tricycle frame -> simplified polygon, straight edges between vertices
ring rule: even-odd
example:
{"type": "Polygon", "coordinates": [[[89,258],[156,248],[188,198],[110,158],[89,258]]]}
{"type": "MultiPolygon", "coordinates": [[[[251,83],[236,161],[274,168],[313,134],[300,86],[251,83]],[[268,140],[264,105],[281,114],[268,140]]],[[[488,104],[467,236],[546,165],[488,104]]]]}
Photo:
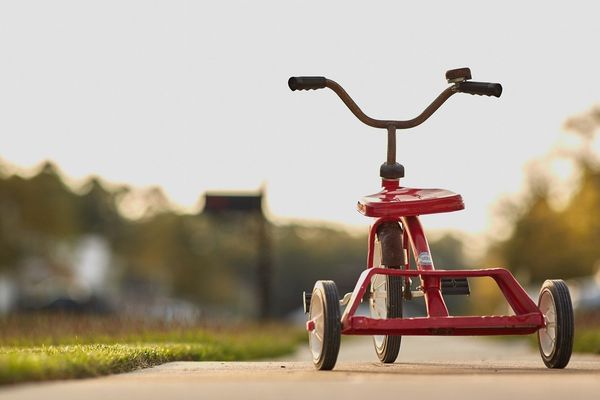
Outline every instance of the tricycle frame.
{"type": "Polygon", "coordinates": [[[367,268],[360,276],[354,290],[341,318],[342,334],[355,335],[389,334],[404,335],[489,335],[530,334],[545,326],[544,318],[539,309],[509,271],[503,268],[497,268],[466,270],[435,270],[428,243],[423,229],[417,216],[389,217],[377,219],[370,229],[367,268]],[[373,276],[379,275],[420,278],[423,293],[427,309],[427,317],[380,319],[369,318],[355,315],[357,309],[368,288],[373,276]],[[450,316],[442,295],[440,283],[442,278],[468,278],[470,277],[490,277],[495,281],[515,314],[502,316],[450,316]],[[403,225],[405,241],[403,245],[406,253],[411,250],[415,261],[416,269],[410,270],[407,257],[404,269],[377,268],[374,264],[375,238],[378,226],[386,221],[396,221],[403,225]]]}

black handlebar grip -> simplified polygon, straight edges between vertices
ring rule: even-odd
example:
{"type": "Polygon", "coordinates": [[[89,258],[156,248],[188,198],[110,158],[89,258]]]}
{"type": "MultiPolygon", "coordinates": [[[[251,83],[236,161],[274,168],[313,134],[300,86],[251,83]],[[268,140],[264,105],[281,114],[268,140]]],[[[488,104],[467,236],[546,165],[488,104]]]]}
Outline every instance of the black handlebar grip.
{"type": "Polygon", "coordinates": [[[478,82],[469,81],[465,81],[457,84],[458,92],[467,93],[475,95],[482,95],[500,97],[502,93],[502,85],[498,83],[478,82]]]}
{"type": "Polygon", "coordinates": [[[314,76],[310,77],[290,77],[288,81],[288,86],[292,91],[299,90],[313,90],[318,89],[325,88],[327,79],[324,77],[317,77],[314,76]]]}

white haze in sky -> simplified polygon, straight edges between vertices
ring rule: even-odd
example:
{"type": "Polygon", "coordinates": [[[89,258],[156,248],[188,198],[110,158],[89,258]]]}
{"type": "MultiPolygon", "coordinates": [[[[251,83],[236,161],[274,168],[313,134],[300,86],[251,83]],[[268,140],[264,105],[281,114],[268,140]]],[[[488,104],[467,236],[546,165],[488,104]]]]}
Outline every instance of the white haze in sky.
{"type": "Polygon", "coordinates": [[[398,158],[406,168],[405,186],[446,188],[464,195],[467,211],[424,218],[427,227],[463,230],[474,233],[490,231],[492,210],[500,195],[513,196],[523,188],[526,162],[544,155],[561,143],[561,125],[568,116],[587,110],[600,99],[599,15],[597,2],[474,2],[247,1],[4,1],[0,3],[0,159],[24,167],[33,167],[48,158],[56,162],[67,175],[78,180],[95,173],[110,181],[140,186],[160,185],[175,204],[193,209],[204,191],[267,188],[269,211],[274,218],[319,220],[359,227],[370,223],[354,210],[359,197],[379,190],[378,166],[385,160],[385,132],[361,125],[331,91],[290,92],[286,84],[290,75],[323,75],[342,84],[367,114],[376,118],[411,119],[446,87],[444,71],[469,65],[474,80],[502,82],[505,91],[500,99],[456,94],[425,125],[398,135],[398,158]]]}

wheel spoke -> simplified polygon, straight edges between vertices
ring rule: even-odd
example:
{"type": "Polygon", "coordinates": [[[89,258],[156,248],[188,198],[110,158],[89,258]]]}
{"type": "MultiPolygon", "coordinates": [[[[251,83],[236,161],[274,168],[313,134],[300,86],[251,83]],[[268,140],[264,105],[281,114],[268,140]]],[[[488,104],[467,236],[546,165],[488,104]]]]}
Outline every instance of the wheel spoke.
{"type": "Polygon", "coordinates": [[[384,285],[385,285],[386,281],[384,278],[382,281],[381,279],[381,283],[373,285],[373,291],[375,291],[380,288],[384,285]]]}
{"type": "Polygon", "coordinates": [[[387,308],[382,304],[374,304],[373,309],[378,315],[380,317],[385,317],[387,308]]]}
{"type": "Polygon", "coordinates": [[[312,332],[314,332],[314,334],[319,341],[322,342],[323,340],[322,336],[320,335],[319,334],[316,329],[312,332]]]}
{"type": "Polygon", "coordinates": [[[374,313],[377,314],[377,317],[382,318],[383,318],[382,314],[376,304],[373,304],[371,308],[374,313]]]}

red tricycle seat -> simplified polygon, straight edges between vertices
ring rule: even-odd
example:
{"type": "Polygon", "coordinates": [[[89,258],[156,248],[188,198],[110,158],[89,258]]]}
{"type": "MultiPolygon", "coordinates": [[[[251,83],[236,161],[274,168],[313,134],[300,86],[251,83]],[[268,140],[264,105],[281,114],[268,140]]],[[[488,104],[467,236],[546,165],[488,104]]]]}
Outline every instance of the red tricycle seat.
{"type": "Polygon", "coordinates": [[[453,192],[442,189],[422,189],[414,188],[399,187],[395,188],[384,188],[381,192],[362,198],[357,204],[358,211],[366,216],[373,217],[406,216],[412,216],[437,213],[442,213],[460,210],[464,209],[464,204],[461,196],[453,192]]]}

